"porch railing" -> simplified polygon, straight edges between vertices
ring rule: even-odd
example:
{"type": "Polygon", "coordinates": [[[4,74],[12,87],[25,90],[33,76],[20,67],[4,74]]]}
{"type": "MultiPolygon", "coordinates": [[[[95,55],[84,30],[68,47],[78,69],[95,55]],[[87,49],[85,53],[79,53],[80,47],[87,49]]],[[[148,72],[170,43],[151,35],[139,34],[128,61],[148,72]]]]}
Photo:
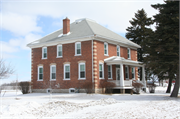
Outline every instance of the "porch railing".
{"type": "MultiPolygon", "coordinates": [[[[124,80],[124,86],[127,87],[132,87],[132,80],[124,80]]],[[[110,80],[107,82],[111,82],[115,83],[116,87],[120,87],[120,81],[118,80],[110,80]]]]}

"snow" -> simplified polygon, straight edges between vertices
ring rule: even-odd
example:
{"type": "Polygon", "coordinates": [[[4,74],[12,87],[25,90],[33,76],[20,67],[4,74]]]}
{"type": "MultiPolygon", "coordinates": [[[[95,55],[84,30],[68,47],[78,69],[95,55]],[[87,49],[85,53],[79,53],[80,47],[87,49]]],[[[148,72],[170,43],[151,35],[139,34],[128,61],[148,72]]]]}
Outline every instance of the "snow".
{"type": "Polygon", "coordinates": [[[78,119],[85,118],[89,119],[94,118],[104,118],[108,119],[111,118],[115,119],[120,118],[138,118],[142,119],[147,118],[154,118],[163,119],[176,118],[176,119],[180,118],[180,98],[174,98],[170,97],[169,98],[170,94],[165,93],[167,87],[157,87],[155,93],[150,93],[147,91],[146,93],[142,92],[138,95],[134,94],[133,95],[127,94],[114,94],[110,95],[104,94],[91,94],[79,93],[71,94],[53,93],[52,95],[45,93],[35,93],[27,94],[23,95],[19,90],[16,97],[16,91],[6,91],[2,91],[1,96],[1,103],[0,118],[3,119],[7,118],[16,119],[32,118],[36,119],[59,118],[65,118],[78,119]]]}

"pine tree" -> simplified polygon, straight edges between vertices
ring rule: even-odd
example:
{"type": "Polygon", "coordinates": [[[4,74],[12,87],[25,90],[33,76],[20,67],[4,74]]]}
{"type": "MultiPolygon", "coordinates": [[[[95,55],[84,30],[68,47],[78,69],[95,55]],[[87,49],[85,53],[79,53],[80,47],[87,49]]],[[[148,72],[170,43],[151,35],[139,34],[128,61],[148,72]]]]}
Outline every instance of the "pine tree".
{"type": "MultiPolygon", "coordinates": [[[[138,49],[137,50],[138,61],[143,62],[144,62],[144,57],[147,53],[147,49],[148,47],[147,45],[148,39],[153,32],[151,28],[150,27],[153,23],[152,19],[147,17],[147,15],[145,11],[143,10],[145,9],[140,9],[142,10],[138,10],[136,14],[135,12],[135,18],[131,18],[133,19],[129,21],[132,26],[131,26],[126,29],[128,32],[126,34],[126,38],[130,40],[135,43],[136,43],[142,47],[138,49]]],[[[139,71],[140,76],[140,80],[142,80],[142,68],[140,68],[139,71]]],[[[149,74],[147,67],[146,69],[146,74],[149,74]]],[[[147,76],[146,79],[147,81],[147,76]]]]}
{"type": "MultiPolygon", "coordinates": [[[[179,78],[178,74],[179,64],[178,66],[179,60],[179,2],[177,1],[165,1],[165,4],[161,4],[151,5],[153,8],[159,11],[159,14],[154,15],[154,20],[156,23],[156,28],[155,32],[152,37],[153,37],[149,43],[151,49],[152,49],[149,53],[148,59],[151,60],[149,64],[149,66],[159,77],[163,78],[165,77],[164,74],[168,73],[168,76],[165,76],[170,79],[169,82],[171,83],[173,78],[177,77],[176,78],[176,81],[174,89],[171,95],[171,97],[176,97],[178,96],[179,86],[179,78]]],[[[169,86],[167,92],[170,91],[170,87],[169,86]]],[[[171,84],[168,85],[171,86],[171,84]]]]}

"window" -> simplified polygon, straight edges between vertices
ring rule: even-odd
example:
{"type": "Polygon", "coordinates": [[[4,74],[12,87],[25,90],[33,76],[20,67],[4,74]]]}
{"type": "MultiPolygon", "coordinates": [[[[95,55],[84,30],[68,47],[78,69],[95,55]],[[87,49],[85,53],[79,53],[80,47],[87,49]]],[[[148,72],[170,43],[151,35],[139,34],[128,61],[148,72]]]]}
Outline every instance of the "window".
{"type": "Polygon", "coordinates": [[[104,55],[108,55],[108,44],[106,43],[104,43],[104,55]]]}
{"type": "Polygon", "coordinates": [[[62,45],[58,45],[57,48],[57,57],[62,57],[62,45]]]}
{"type": "Polygon", "coordinates": [[[99,78],[102,79],[104,78],[104,69],[103,71],[104,68],[102,63],[100,63],[99,66],[99,78]]]}
{"type": "Polygon", "coordinates": [[[112,79],[112,65],[108,65],[108,79],[112,79]]]}
{"type": "Polygon", "coordinates": [[[135,69],[136,68],[132,67],[132,79],[135,79],[135,69]]]}
{"type": "Polygon", "coordinates": [[[120,56],[120,46],[117,46],[117,56],[121,57],[120,56]]]}
{"type": "Polygon", "coordinates": [[[38,80],[43,80],[43,66],[38,66],[38,80]]]}
{"type": "Polygon", "coordinates": [[[130,48],[126,49],[128,50],[128,59],[131,59],[131,53],[130,48]]]}
{"type": "Polygon", "coordinates": [[[126,79],[129,79],[129,70],[128,66],[125,66],[126,79]]]}
{"type": "Polygon", "coordinates": [[[50,68],[50,79],[52,80],[56,80],[56,65],[51,65],[50,68]]]}
{"type": "Polygon", "coordinates": [[[43,47],[42,50],[42,59],[47,59],[47,47],[43,47]]]}
{"type": "Polygon", "coordinates": [[[81,55],[81,42],[77,42],[76,44],[75,42],[75,55],[81,55]]]}
{"type": "Polygon", "coordinates": [[[70,80],[70,64],[64,64],[64,80],[70,80]]]}
{"type": "Polygon", "coordinates": [[[79,79],[85,79],[85,63],[79,63],[79,79]]]}

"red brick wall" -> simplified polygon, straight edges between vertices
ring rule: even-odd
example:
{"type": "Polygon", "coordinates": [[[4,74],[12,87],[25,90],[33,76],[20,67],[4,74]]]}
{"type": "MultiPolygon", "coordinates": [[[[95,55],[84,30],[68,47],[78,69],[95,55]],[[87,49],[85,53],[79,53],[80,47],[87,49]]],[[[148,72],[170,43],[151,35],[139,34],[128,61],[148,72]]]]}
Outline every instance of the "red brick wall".
{"type": "Polygon", "coordinates": [[[32,51],[33,56],[32,59],[32,81],[33,89],[44,89],[49,88],[50,74],[50,64],[52,63],[56,63],[56,81],[51,81],[51,84],[52,88],[56,89],[58,87],[54,86],[59,83],[60,85],[60,89],[65,89],[78,87],[83,83],[87,81],[92,81],[92,48],[91,41],[84,41],[82,42],[81,43],[81,56],[74,56],[75,54],[75,43],[63,44],[63,57],[61,58],[56,58],[57,56],[57,46],[48,46],[47,49],[47,59],[42,59],[42,47],[40,48],[33,48],[32,51]],[[80,61],[82,60],[86,61],[86,80],[78,80],[78,61],[80,61]],[[70,62],[70,79],[72,80],[63,80],[64,76],[64,62],[70,62]],[[41,64],[43,65],[43,81],[37,81],[38,65],[41,64]]]}

